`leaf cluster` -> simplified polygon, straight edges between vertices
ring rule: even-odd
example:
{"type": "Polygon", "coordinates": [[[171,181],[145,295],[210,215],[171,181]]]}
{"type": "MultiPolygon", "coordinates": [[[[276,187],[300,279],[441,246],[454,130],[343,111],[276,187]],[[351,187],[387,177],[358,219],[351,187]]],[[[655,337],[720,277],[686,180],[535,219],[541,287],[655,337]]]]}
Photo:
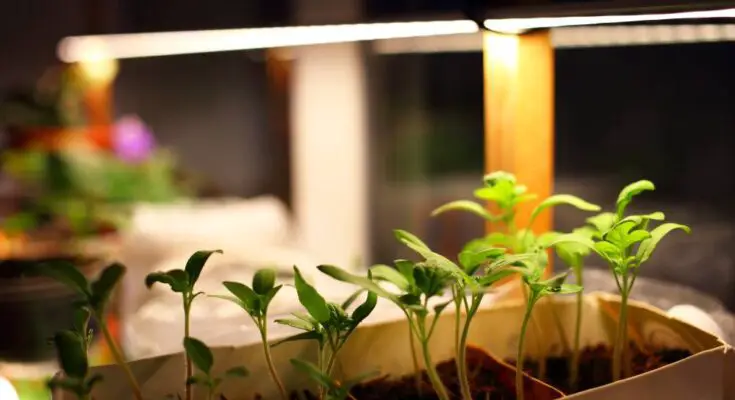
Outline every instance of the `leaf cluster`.
{"type": "Polygon", "coordinates": [[[225,378],[244,378],[248,376],[248,372],[246,368],[242,366],[233,367],[224,372],[221,376],[212,376],[212,370],[214,363],[214,357],[210,348],[204,342],[192,337],[185,337],[183,343],[184,348],[187,355],[200,372],[188,378],[187,384],[191,385],[196,384],[207,388],[211,397],[225,378]]]}

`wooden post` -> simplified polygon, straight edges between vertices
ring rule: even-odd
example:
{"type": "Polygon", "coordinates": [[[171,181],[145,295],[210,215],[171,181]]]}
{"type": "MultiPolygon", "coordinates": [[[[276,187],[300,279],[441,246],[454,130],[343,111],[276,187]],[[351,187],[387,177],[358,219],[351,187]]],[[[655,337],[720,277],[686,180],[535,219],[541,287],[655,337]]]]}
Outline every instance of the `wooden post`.
{"type": "MultiPolygon", "coordinates": [[[[532,209],[538,202],[551,194],[553,189],[554,99],[554,55],[549,31],[538,31],[522,35],[507,35],[491,32],[484,33],[485,116],[485,155],[487,172],[502,170],[515,174],[519,182],[528,186],[529,192],[538,194],[538,200],[526,203],[520,207],[517,218],[520,227],[526,226],[532,209]]],[[[536,233],[550,230],[552,226],[552,213],[547,211],[537,218],[532,228],[536,233]]]]}

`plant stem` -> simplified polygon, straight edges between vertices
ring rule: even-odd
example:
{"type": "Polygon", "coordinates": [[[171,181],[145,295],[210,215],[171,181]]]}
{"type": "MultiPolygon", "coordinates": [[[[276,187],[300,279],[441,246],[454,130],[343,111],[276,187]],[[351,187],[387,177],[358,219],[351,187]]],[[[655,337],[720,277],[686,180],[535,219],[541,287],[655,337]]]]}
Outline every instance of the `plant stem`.
{"type": "Polygon", "coordinates": [[[455,305],[455,347],[456,355],[455,360],[462,398],[466,400],[471,400],[471,392],[469,388],[469,384],[465,372],[465,365],[466,347],[464,343],[466,339],[466,327],[471,317],[468,309],[465,321],[465,329],[461,330],[461,314],[463,302],[461,296],[461,289],[457,288],[453,288],[454,301],[455,305]]]}
{"type": "MultiPolygon", "coordinates": [[[[193,375],[193,367],[192,362],[187,352],[185,352],[185,400],[192,400],[192,389],[190,379],[193,375]]],[[[184,337],[186,338],[190,337],[190,310],[191,304],[190,295],[184,294],[183,299],[184,305],[184,337]]]]}
{"type": "Polygon", "coordinates": [[[258,323],[262,340],[264,355],[272,378],[274,382],[278,388],[280,394],[283,400],[288,400],[288,394],[276,370],[273,362],[271,354],[270,347],[267,340],[267,321],[265,315],[264,315],[262,320],[258,323]]]}
{"type": "MultiPolygon", "coordinates": [[[[542,342],[539,339],[536,343],[537,347],[538,361],[538,370],[537,374],[539,380],[545,380],[546,374],[546,350],[542,342]]],[[[536,318],[532,314],[530,317],[530,321],[535,337],[539,338],[543,337],[540,327],[536,318]]],[[[526,286],[523,286],[524,301],[525,300],[527,304],[529,301],[529,293],[530,289],[526,286]]],[[[531,300],[535,303],[537,299],[535,300],[531,300]]]]}
{"type": "Polygon", "coordinates": [[[412,359],[414,366],[414,374],[416,389],[420,398],[422,393],[422,376],[420,367],[418,357],[416,353],[415,342],[413,331],[411,327],[411,322],[409,316],[409,327],[408,331],[409,335],[409,343],[411,351],[412,359]]]}
{"type": "Polygon", "coordinates": [[[451,400],[444,385],[439,376],[431,359],[428,346],[429,338],[424,335],[425,330],[423,318],[422,319],[420,329],[422,332],[421,343],[423,356],[427,374],[435,390],[437,395],[440,400],[451,400]]]}
{"type": "Polygon", "coordinates": [[[472,400],[472,394],[467,371],[466,352],[467,354],[467,339],[472,318],[473,318],[478,309],[484,294],[472,295],[472,303],[470,307],[467,311],[466,317],[459,342],[459,350],[458,375],[460,383],[460,388],[463,400],[472,400]]]}
{"type": "Polygon", "coordinates": [[[524,375],[523,371],[524,365],[524,346],[527,327],[531,316],[534,304],[536,301],[536,295],[533,293],[527,304],[521,328],[516,362],[516,375],[515,379],[516,393],[516,398],[519,400],[524,400],[524,390],[523,379],[524,375]]]}
{"type": "MultiPolygon", "coordinates": [[[[579,362],[582,318],[583,302],[583,292],[581,291],[576,294],[576,311],[575,332],[570,371],[570,380],[569,385],[572,390],[576,391],[578,382],[579,366],[579,362]]],[[[580,264],[576,270],[576,282],[578,286],[583,286],[582,266],[580,264]]]]}
{"type": "Polygon", "coordinates": [[[97,321],[110,350],[117,364],[122,368],[125,373],[134,396],[136,400],[143,400],[142,392],[127,362],[122,355],[109,331],[106,322],[98,315],[94,315],[97,321]]]}
{"type": "MultiPolygon", "coordinates": [[[[624,352],[625,353],[627,345],[627,308],[628,292],[627,288],[621,294],[621,301],[618,325],[616,335],[616,339],[613,352],[613,381],[618,381],[621,377],[621,369],[624,352]]],[[[627,286],[625,281],[623,286],[627,286]]]]}

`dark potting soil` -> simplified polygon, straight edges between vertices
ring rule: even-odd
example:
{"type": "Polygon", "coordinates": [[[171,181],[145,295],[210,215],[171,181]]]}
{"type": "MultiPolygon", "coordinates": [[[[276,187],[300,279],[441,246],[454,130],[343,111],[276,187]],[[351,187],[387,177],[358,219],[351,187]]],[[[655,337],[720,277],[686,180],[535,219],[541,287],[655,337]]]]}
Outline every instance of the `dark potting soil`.
{"type": "MultiPolygon", "coordinates": [[[[612,382],[612,347],[600,344],[601,345],[586,347],[581,351],[580,359],[578,389],[575,390],[569,386],[569,357],[549,357],[546,361],[546,376],[544,381],[565,393],[569,394],[605,385],[612,382]]],[[[632,365],[631,371],[633,376],[654,370],[681,360],[692,355],[690,351],[679,349],[664,349],[651,352],[642,352],[636,346],[631,345],[630,350],[632,365]]],[[[524,363],[524,370],[529,374],[538,378],[538,362],[528,358],[524,363]]],[[[509,364],[515,365],[515,360],[507,360],[509,364]]]]}
{"type": "MultiPolygon", "coordinates": [[[[472,347],[468,347],[467,357],[468,371],[473,398],[479,400],[516,400],[515,385],[515,369],[501,366],[483,351],[472,347]]],[[[411,375],[395,379],[384,377],[361,384],[353,388],[350,393],[357,400],[390,400],[394,399],[409,400],[434,400],[438,399],[425,371],[422,376],[419,393],[416,383],[415,376],[411,375]]],[[[437,363],[437,371],[451,396],[460,399],[460,391],[455,359],[437,363]]],[[[530,387],[527,380],[526,399],[549,400],[560,397],[555,391],[551,395],[552,389],[546,388],[530,387]],[[533,393],[544,393],[535,395],[533,393]]],[[[305,393],[301,398],[292,393],[291,400],[318,400],[312,393],[305,393]]]]}

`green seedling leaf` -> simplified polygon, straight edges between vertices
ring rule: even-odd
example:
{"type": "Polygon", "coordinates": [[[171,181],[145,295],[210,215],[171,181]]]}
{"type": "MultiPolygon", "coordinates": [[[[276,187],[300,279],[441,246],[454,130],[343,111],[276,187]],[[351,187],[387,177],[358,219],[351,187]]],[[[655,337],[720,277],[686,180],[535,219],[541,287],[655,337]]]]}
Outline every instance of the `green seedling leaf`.
{"type": "Polygon", "coordinates": [[[381,280],[389,282],[393,284],[401,290],[404,291],[408,291],[411,284],[405,276],[400,272],[396,269],[389,266],[383,265],[377,265],[370,268],[371,273],[373,278],[377,280],[381,280]]]}
{"type": "Polygon", "coordinates": [[[448,285],[452,275],[443,270],[424,266],[417,266],[413,272],[415,282],[420,291],[427,297],[440,296],[448,285]]]}
{"type": "Polygon", "coordinates": [[[71,331],[65,330],[59,332],[54,335],[54,342],[61,367],[64,372],[68,377],[81,381],[86,377],[89,367],[86,353],[86,349],[79,335],[71,331]]]}
{"type": "Polygon", "coordinates": [[[315,288],[310,285],[305,281],[297,267],[294,267],[294,281],[298,296],[300,302],[309,313],[312,316],[318,321],[322,323],[328,322],[330,318],[330,311],[324,298],[317,292],[315,288]]]}
{"type": "Polygon", "coordinates": [[[320,371],[318,367],[311,363],[310,362],[297,359],[291,359],[290,361],[293,366],[299,370],[305,373],[318,384],[330,390],[334,387],[332,379],[327,375],[320,371]]]}
{"type": "Polygon", "coordinates": [[[250,288],[242,283],[227,281],[222,283],[228,291],[241,302],[247,312],[255,316],[260,316],[261,304],[259,296],[250,288]]]}
{"type": "Polygon", "coordinates": [[[177,293],[186,293],[190,288],[187,274],[184,270],[172,270],[165,272],[155,272],[147,275],[145,279],[145,283],[148,288],[150,288],[156,283],[160,283],[168,285],[171,289],[173,291],[177,293]]]}
{"type": "Polygon", "coordinates": [[[576,196],[565,194],[556,194],[558,195],[553,195],[547,198],[543,201],[532,211],[530,219],[529,226],[537,218],[539,214],[548,208],[563,205],[569,205],[581,210],[594,212],[595,211],[599,211],[602,207],[588,202],[576,196]]]}
{"type": "Polygon", "coordinates": [[[473,274],[480,266],[488,261],[494,260],[503,255],[506,251],[505,249],[484,244],[480,242],[475,242],[470,246],[466,246],[464,250],[459,254],[458,258],[465,271],[469,274],[473,274]]]}
{"type": "Polygon", "coordinates": [[[91,294],[88,282],[84,276],[73,263],[63,261],[58,262],[42,263],[36,267],[36,272],[40,274],[56,280],[76,292],[88,298],[91,294]]]}
{"type": "Polygon", "coordinates": [[[351,316],[354,325],[357,325],[370,315],[375,308],[377,304],[377,295],[372,292],[368,292],[367,297],[364,303],[363,303],[354,310],[351,316]]]}
{"type": "Polygon", "coordinates": [[[90,304],[99,314],[103,314],[105,308],[114,288],[125,274],[125,267],[119,263],[113,263],[104,269],[97,280],[91,284],[91,294],[90,304]]]}
{"type": "Polygon", "coordinates": [[[622,219],[626,208],[632,200],[633,197],[645,191],[651,191],[655,190],[655,186],[651,181],[645,180],[642,180],[632,183],[625,187],[623,189],[620,193],[616,202],[616,214],[618,219],[622,219]]]}
{"type": "Polygon", "coordinates": [[[399,259],[394,261],[396,268],[407,281],[409,284],[409,286],[414,286],[415,282],[413,279],[413,274],[414,262],[406,260],[399,259]]]}
{"type": "Polygon", "coordinates": [[[223,250],[214,250],[210,251],[198,251],[191,255],[186,264],[185,269],[186,274],[187,272],[189,284],[193,288],[199,277],[204,266],[211,255],[216,253],[223,254],[223,250]]]}
{"type": "MultiPolygon", "coordinates": [[[[486,207],[473,201],[467,200],[459,200],[450,202],[439,207],[432,211],[431,216],[434,217],[449,211],[465,211],[476,215],[488,221],[496,221],[500,219],[500,217],[492,214],[486,207]]],[[[479,190],[485,190],[484,188],[479,190]]]]}
{"type": "Polygon", "coordinates": [[[212,352],[206,344],[196,338],[190,337],[185,337],[183,343],[186,353],[198,369],[208,375],[210,374],[214,361],[212,352]]]}
{"type": "Polygon", "coordinates": [[[253,278],[252,287],[254,292],[260,295],[266,295],[275,287],[276,270],[268,268],[270,269],[262,269],[256,272],[253,278]]]}
{"type": "Polygon", "coordinates": [[[390,300],[394,302],[399,302],[396,296],[382,288],[374,281],[365,277],[355,275],[345,271],[336,266],[326,265],[321,265],[316,268],[323,273],[339,281],[353,284],[366,290],[375,293],[379,296],[390,300]]]}
{"type": "MultiPolygon", "coordinates": [[[[288,342],[311,340],[321,341],[323,339],[323,335],[319,332],[315,331],[306,331],[301,333],[285,338],[276,342],[271,345],[271,347],[275,347],[288,342]]],[[[284,324],[281,319],[275,322],[284,324]]]]}
{"type": "Polygon", "coordinates": [[[574,244],[585,247],[590,249],[594,249],[595,242],[591,238],[575,233],[570,233],[566,234],[561,234],[557,236],[552,240],[546,244],[546,248],[554,247],[563,244],[565,245],[574,244]]]}
{"type": "Polygon", "coordinates": [[[595,216],[587,218],[586,222],[591,225],[601,234],[603,234],[612,228],[617,218],[616,214],[608,212],[604,212],[595,216]]]}
{"type": "Polygon", "coordinates": [[[674,223],[664,223],[653,229],[650,233],[650,238],[649,238],[642,242],[638,249],[636,257],[638,258],[638,263],[641,264],[647,261],[651,256],[660,241],[669,233],[678,229],[682,230],[688,234],[691,233],[691,229],[687,226],[674,223]]]}
{"type": "Polygon", "coordinates": [[[446,307],[453,303],[454,300],[450,300],[448,301],[434,306],[434,313],[437,315],[435,316],[439,316],[446,307]]]}
{"type": "Polygon", "coordinates": [[[297,317],[296,319],[278,319],[274,321],[282,325],[290,326],[297,329],[308,331],[312,331],[316,329],[315,321],[310,321],[303,319],[297,317]]]}
{"type": "Polygon", "coordinates": [[[248,376],[249,374],[248,370],[245,367],[241,366],[237,366],[239,367],[234,367],[227,370],[224,374],[225,376],[230,377],[244,378],[248,376]]]}
{"type": "Polygon", "coordinates": [[[362,293],[365,292],[365,289],[358,289],[349,296],[341,305],[342,309],[346,310],[350,308],[351,306],[362,293]]]}
{"type": "Polygon", "coordinates": [[[74,309],[73,326],[75,332],[81,335],[86,335],[88,327],[88,323],[91,317],[91,311],[86,307],[79,307],[74,309]]]}
{"type": "Polygon", "coordinates": [[[551,290],[549,291],[555,294],[572,294],[580,292],[584,289],[580,286],[575,284],[562,284],[557,287],[549,289],[551,290]]]}
{"type": "Polygon", "coordinates": [[[490,186],[494,186],[501,182],[506,182],[512,185],[516,185],[516,178],[514,174],[505,171],[499,170],[500,171],[495,171],[487,174],[483,177],[483,181],[485,185],[490,186]]]}
{"type": "Polygon", "coordinates": [[[622,252],[618,247],[611,243],[604,241],[598,241],[600,242],[595,242],[594,247],[595,251],[599,254],[604,258],[610,261],[613,261],[622,259],[622,252]]]}
{"type": "Polygon", "coordinates": [[[274,287],[265,295],[261,296],[262,305],[261,307],[264,313],[266,311],[270,304],[272,300],[277,294],[283,286],[284,285],[279,285],[274,287]]]}
{"type": "Polygon", "coordinates": [[[407,244],[411,244],[415,247],[424,249],[428,251],[429,248],[423,241],[413,234],[404,230],[397,229],[393,231],[395,236],[400,242],[407,244]]]}

